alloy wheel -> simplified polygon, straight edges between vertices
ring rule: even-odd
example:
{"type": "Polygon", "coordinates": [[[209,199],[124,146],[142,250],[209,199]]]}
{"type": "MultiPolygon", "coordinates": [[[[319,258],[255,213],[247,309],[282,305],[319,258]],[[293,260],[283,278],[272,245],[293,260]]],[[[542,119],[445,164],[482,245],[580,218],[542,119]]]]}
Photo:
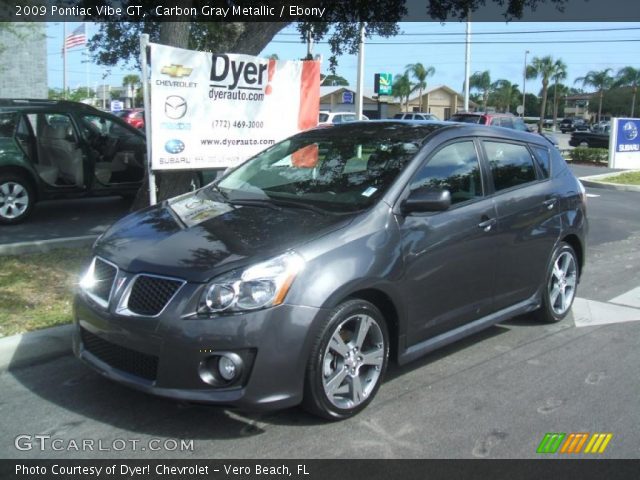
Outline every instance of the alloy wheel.
{"type": "Polygon", "coordinates": [[[353,409],[368,399],[380,379],[385,353],[384,337],[381,329],[377,322],[371,316],[364,314],[358,314],[349,317],[339,324],[334,331],[323,355],[322,366],[322,382],[325,394],[328,400],[335,406],[342,409],[353,409]]]}
{"type": "Polygon", "coordinates": [[[12,181],[8,181],[0,184],[0,216],[6,219],[15,219],[25,214],[25,213],[29,207],[29,194],[26,188],[19,183],[12,181]]]}
{"type": "Polygon", "coordinates": [[[556,258],[549,281],[548,287],[549,303],[551,307],[556,315],[564,315],[572,304],[573,299],[575,295],[577,279],[577,269],[575,257],[568,251],[564,251],[556,258]]]}

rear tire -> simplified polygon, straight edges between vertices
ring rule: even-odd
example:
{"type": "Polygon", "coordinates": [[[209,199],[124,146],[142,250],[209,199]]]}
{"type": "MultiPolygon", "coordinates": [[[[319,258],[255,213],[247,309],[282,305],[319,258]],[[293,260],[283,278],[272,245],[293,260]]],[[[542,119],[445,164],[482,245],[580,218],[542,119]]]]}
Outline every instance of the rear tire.
{"type": "Polygon", "coordinates": [[[380,387],[388,363],[389,341],[387,326],[380,311],[372,304],[363,300],[347,300],[334,309],[313,343],[306,370],[303,406],[309,412],[330,420],[341,420],[355,415],[361,411],[370,403],[380,387]]]}
{"type": "Polygon", "coordinates": [[[564,319],[571,309],[575,296],[579,275],[579,266],[577,257],[573,248],[567,243],[561,242],[554,251],[549,264],[543,287],[542,300],[541,306],[534,314],[537,320],[547,323],[555,323],[564,319]]]}
{"type": "Polygon", "coordinates": [[[19,174],[9,173],[4,173],[0,175],[0,224],[6,225],[22,223],[31,213],[34,205],[36,201],[34,189],[29,181],[19,174]]]}

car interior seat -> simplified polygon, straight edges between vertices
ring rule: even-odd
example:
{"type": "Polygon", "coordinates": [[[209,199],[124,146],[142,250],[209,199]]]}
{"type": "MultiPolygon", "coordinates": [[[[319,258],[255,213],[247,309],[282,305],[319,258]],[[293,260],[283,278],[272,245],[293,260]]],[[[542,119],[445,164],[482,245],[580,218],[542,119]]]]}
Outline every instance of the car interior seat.
{"type": "Polygon", "coordinates": [[[83,159],[82,152],[74,142],[68,140],[67,128],[63,126],[58,126],[46,125],[43,130],[39,138],[39,142],[41,157],[44,160],[43,165],[52,165],[58,168],[60,176],[66,181],[79,186],[83,185],[83,159]]]}

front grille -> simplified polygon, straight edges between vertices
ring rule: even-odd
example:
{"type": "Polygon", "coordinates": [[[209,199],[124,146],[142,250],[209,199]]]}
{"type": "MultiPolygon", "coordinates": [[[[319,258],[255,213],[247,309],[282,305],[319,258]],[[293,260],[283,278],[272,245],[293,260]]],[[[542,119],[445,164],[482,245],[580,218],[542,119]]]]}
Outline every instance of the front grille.
{"type": "Polygon", "coordinates": [[[153,316],[159,314],[177,291],[183,285],[182,281],[144,275],[140,275],[136,279],[129,296],[128,303],[128,309],[135,314],[147,316],[153,316]]]}
{"type": "Polygon", "coordinates": [[[108,302],[111,289],[117,273],[117,268],[99,258],[95,258],[94,273],[95,284],[91,287],[90,292],[97,297],[107,302],[108,302]]]}
{"type": "Polygon", "coordinates": [[[81,339],[85,349],[102,361],[114,368],[151,381],[156,381],[158,362],[158,357],[138,352],[109,342],[91,333],[83,328],[80,328],[81,339]]]}

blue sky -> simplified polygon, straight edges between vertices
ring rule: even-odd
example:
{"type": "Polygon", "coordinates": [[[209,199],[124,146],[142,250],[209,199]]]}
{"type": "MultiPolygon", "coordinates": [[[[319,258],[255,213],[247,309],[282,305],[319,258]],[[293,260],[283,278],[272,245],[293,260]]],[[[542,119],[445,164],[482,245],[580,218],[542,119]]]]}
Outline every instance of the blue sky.
{"type": "MultiPolygon", "coordinates": [[[[614,73],[620,68],[629,65],[640,68],[637,53],[640,41],[603,43],[603,41],[640,39],[640,22],[592,23],[562,23],[558,22],[540,23],[521,22],[515,23],[486,23],[472,23],[472,42],[503,42],[498,44],[472,44],[471,72],[490,69],[492,80],[506,79],[521,86],[525,50],[529,50],[528,61],[537,56],[549,55],[563,60],[568,66],[568,85],[573,85],[574,79],[584,75],[590,70],[613,69],[614,73]],[[634,28],[638,30],[586,32],[565,32],[570,30],[617,29],[634,28]],[[541,30],[561,30],[561,33],[515,33],[541,30]],[[558,43],[566,40],[579,42],[594,41],[597,43],[558,43]],[[525,42],[512,45],[504,42],[525,42]],[[483,32],[500,32],[493,34],[483,34],[483,32]]],[[[372,86],[374,74],[378,72],[402,73],[407,64],[418,62],[435,67],[437,73],[427,81],[431,85],[444,84],[461,91],[464,73],[464,44],[448,45],[416,44],[420,42],[464,42],[465,23],[411,23],[400,24],[403,35],[388,39],[378,37],[370,38],[365,51],[365,86],[372,86]],[[391,45],[395,42],[412,42],[412,45],[391,45]]],[[[118,87],[126,74],[139,72],[126,68],[113,68],[109,72],[103,67],[84,62],[87,58],[83,48],[69,50],[67,71],[68,87],[73,88],[86,85],[88,77],[91,87],[104,83],[118,87]]],[[[49,23],[47,27],[48,69],[49,87],[62,88],[62,59],[60,53],[64,26],[60,23],[49,23]]],[[[279,41],[297,41],[296,29],[289,25],[263,51],[264,56],[275,53],[282,59],[298,59],[306,54],[306,44],[284,44],[279,41]]],[[[357,55],[340,56],[337,72],[355,86],[356,78],[357,55]]],[[[327,44],[319,44],[314,47],[314,53],[324,55],[324,73],[327,69],[330,52],[327,44]]],[[[526,91],[536,93],[542,88],[539,81],[527,80],[526,91]]],[[[97,31],[97,24],[88,24],[89,34],[97,31]]],[[[79,24],[67,23],[67,34],[79,24]]]]}

